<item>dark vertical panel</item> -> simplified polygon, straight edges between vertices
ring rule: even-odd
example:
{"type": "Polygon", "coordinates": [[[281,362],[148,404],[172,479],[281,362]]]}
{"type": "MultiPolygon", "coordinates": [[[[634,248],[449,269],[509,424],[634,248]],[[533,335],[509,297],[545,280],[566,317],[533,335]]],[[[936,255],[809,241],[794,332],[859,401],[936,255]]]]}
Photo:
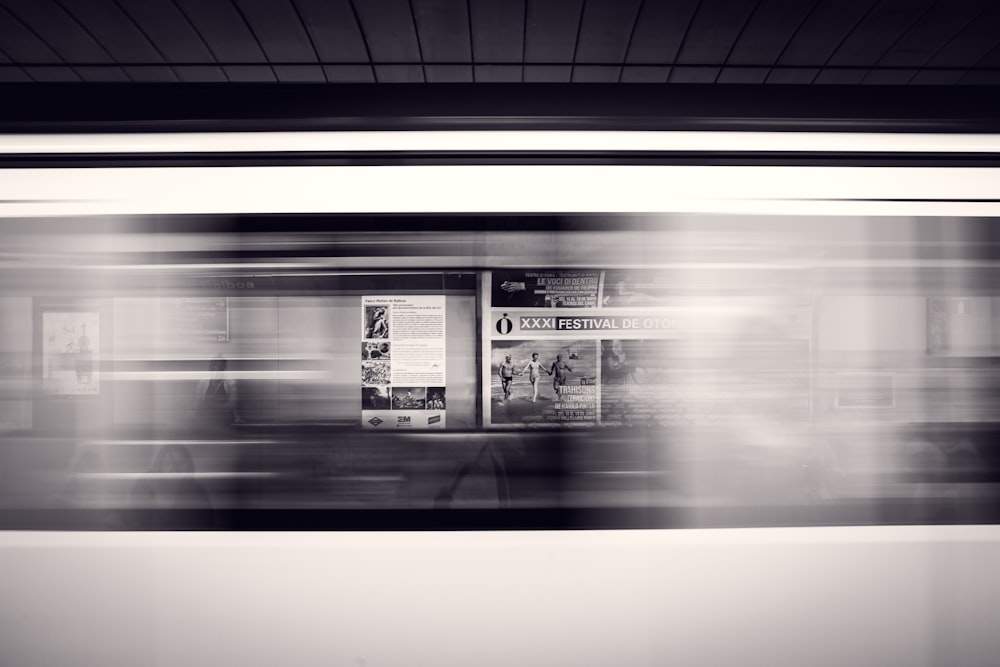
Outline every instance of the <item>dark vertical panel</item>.
{"type": "Polygon", "coordinates": [[[776,62],[784,48],[788,44],[816,4],[816,0],[763,0],[750,18],[729,55],[728,64],[764,65],[776,62]]]}
{"type": "MultiPolygon", "coordinates": [[[[421,57],[415,27],[407,0],[355,0],[355,6],[374,62],[409,62],[420,63],[421,57]]],[[[379,73],[378,81],[384,80],[379,73]]]]}
{"type": "MultiPolygon", "coordinates": [[[[257,39],[237,8],[230,0],[175,0],[178,5],[210,47],[216,58],[221,62],[240,63],[266,62],[267,59],[257,39]]],[[[241,78],[232,80],[245,80],[246,73],[236,74],[236,69],[226,69],[231,78],[235,75],[241,78]]]]}
{"type": "MultiPolygon", "coordinates": [[[[472,28],[472,46],[474,59],[479,62],[496,63],[510,63],[521,62],[524,49],[524,19],[525,5],[524,0],[470,0],[470,17],[472,28]]],[[[477,67],[477,81],[481,70],[477,67]]],[[[520,80],[520,68],[518,68],[518,76],[516,80],[520,80]]]]}
{"type": "Polygon", "coordinates": [[[883,55],[932,5],[932,0],[882,0],[857,26],[846,38],[828,61],[830,66],[845,65],[874,65],[883,55]]]}
{"type": "Polygon", "coordinates": [[[576,58],[576,63],[620,63],[624,61],[640,4],[640,0],[587,0],[584,6],[576,58]]]}
{"type": "Polygon", "coordinates": [[[528,0],[526,20],[527,24],[527,33],[525,37],[525,61],[535,63],[569,63],[573,61],[576,49],[579,24],[582,12],[583,0],[528,0]]]}
{"type": "Polygon", "coordinates": [[[712,64],[725,62],[736,40],[757,4],[754,0],[705,0],[699,8],[694,17],[677,57],[677,62],[684,64],[712,64]]]}
{"type": "Polygon", "coordinates": [[[670,64],[674,62],[689,25],[699,4],[699,0],[678,0],[674,2],[645,2],[640,10],[626,59],[628,63],[670,64]]]}
{"type": "MultiPolygon", "coordinates": [[[[411,0],[423,57],[425,63],[438,62],[469,62],[472,58],[469,25],[469,14],[465,0],[411,0]]],[[[468,79],[471,80],[471,68],[468,79]]]]}

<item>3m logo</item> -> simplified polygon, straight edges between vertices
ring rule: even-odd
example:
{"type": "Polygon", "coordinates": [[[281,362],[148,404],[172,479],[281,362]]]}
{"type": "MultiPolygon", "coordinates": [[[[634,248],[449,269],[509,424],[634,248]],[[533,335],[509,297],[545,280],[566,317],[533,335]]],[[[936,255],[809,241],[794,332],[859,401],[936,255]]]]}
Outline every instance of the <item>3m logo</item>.
{"type": "Polygon", "coordinates": [[[377,417],[373,417],[367,421],[374,427],[376,427],[380,425],[384,421],[377,417]]]}
{"type": "Polygon", "coordinates": [[[428,417],[428,424],[433,424],[440,423],[441,419],[441,415],[436,415],[428,417]]]}
{"type": "Polygon", "coordinates": [[[397,416],[397,422],[396,427],[408,427],[412,426],[411,420],[411,416],[397,416]]]}

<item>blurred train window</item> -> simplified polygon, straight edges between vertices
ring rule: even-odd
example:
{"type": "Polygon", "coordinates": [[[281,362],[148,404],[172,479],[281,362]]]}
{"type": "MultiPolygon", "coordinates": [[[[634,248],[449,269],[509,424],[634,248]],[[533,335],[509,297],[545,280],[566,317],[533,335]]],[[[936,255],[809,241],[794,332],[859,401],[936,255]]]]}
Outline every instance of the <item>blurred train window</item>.
{"type": "Polygon", "coordinates": [[[0,526],[12,528],[175,529],[654,527],[994,521],[1000,480],[996,438],[1000,326],[996,274],[998,234],[991,218],[685,214],[594,214],[501,216],[147,216],[4,219],[0,292],[0,439],[0,526]]]}

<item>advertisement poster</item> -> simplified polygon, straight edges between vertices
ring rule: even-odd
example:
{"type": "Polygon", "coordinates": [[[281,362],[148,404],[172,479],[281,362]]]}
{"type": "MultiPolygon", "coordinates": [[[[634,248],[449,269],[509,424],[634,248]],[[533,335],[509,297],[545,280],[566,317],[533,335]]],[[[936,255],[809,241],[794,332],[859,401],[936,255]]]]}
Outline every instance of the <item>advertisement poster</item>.
{"type": "Polygon", "coordinates": [[[42,317],[43,386],[46,394],[55,395],[100,395],[100,315],[95,312],[43,312],[42,317]]]}
{"type": "Polygon", "coordinates": [[[715,424],[748,416],[786,421],[809,420],[811,400],[810,370],[812,306],[789,298],[711,297],[677,296],[655,271],[507,271],[484,274],[483,413],[486,427],[559,427],[593,425],[715,424]]]}
{"type": "Polygon", "coordinates": [[[444,428],[447,402],[445,363],[445,295],[424,296],[367,296],[362,298],[361,379],[362,427],[383,430],[444,428]]]}

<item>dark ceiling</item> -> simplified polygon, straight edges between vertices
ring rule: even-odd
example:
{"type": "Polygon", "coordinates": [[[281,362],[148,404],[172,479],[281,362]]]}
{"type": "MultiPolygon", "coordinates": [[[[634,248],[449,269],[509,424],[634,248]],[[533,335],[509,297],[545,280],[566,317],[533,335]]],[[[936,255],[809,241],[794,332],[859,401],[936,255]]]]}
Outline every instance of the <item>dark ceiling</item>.
{"type": "Polygon", "coordinates": [[[0,82],[277,82],[322,83],[523,82],[947,85],[995,85],[1000,83],[1000,2],[995,0],[0,0],[0,82]]]}

